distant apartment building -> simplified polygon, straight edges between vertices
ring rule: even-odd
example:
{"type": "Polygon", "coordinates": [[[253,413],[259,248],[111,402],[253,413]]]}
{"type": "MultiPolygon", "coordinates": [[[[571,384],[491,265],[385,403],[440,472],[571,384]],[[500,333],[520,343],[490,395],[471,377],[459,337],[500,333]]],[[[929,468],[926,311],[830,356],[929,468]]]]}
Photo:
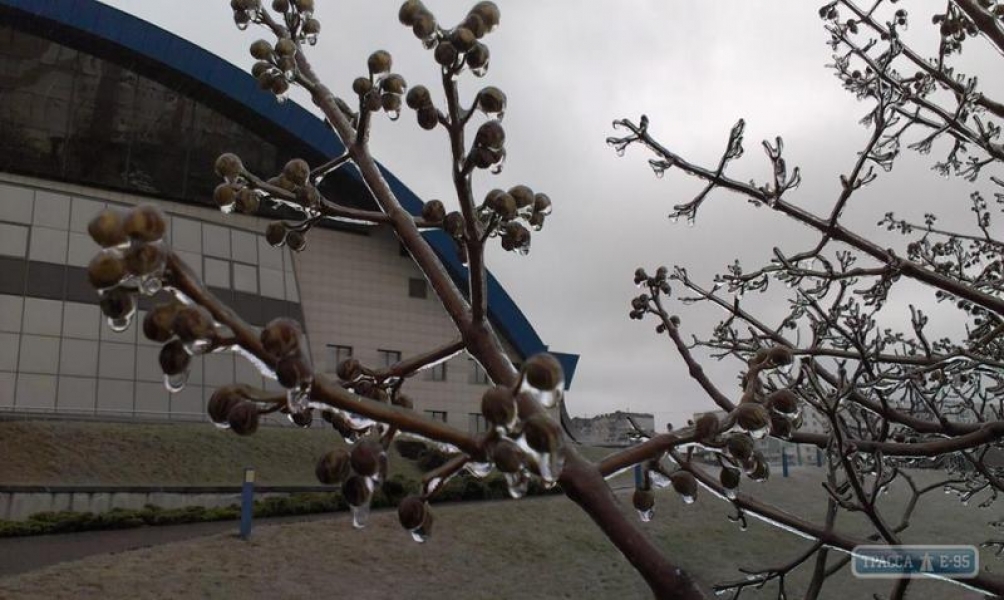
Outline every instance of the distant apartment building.
{"type": "Polygon", "coordinates": [[[612,413],[604,414],[589,418],[581,417],[573,417],[570,421],[571,428],[577,440],[585,445],[626,446],[637,442],[639,429],[643,430],[647,435],[651,435],[654,430],[654,415],[647,413],[641,413],[617,411],[612,413]]]}

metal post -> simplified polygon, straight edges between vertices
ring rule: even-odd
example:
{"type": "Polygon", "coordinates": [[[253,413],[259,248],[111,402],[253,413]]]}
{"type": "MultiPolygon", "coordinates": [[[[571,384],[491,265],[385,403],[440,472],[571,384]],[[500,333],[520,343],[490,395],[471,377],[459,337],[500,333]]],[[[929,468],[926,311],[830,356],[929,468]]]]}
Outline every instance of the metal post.
{"type": "Polygon", "coordinates": [[[822,467],[823,465],[823,457],[821,449],[817,448],[816,450],[817,460],[817,467],[822,467]]]}
{"type": "Polygon", "coordinates": [[[789,465],[788,456],[785,449],[782,447],[781,459],[782,457],[782,474],[785,479],[789,476],[789,465]]]}
{"type": "Polygon", "coordinates": [[[253,503],[255,475],[255,471],[253,467],[246,467],[244,473],[244,479],[242,487],[241,500],[241,508],[240,537],[245,540],[249,539],[252,527],[253,503]]]}
{"type": "Polygon", "coordinates": [[[642,468],[641,463],[634,465],[634,471],[635,485],[636,489],[642,489],[644,481],[643,476],[642,468]]]}

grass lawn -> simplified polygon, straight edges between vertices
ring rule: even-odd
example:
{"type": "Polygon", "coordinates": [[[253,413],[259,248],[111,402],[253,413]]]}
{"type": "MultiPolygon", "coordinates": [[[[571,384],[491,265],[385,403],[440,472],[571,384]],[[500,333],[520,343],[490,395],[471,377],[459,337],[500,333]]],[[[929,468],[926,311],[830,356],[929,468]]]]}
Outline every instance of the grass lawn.
{"type": "MultiPolygon", "coordinates": [[[[238,485],[242,480],[245,466],[255,466],[259,485],[318,485],[314,470],[317,459],[342,441],[339,435],[318,418],[312,428],[301,429],[290,426],[263,426],[252,436],[242,437],[207,423],[150,424],[59,421],[0,421],[0,485],[30,484],[41,485],[238,485]]],[[[391,475],[399,473],[410,479],[419,480],[422,474],[413,463],[391,454],[391,475]]],[[[587,456],[594,459],[603,456],[608,450],[588,449],[587,456]]]]}
{"type": "MultiPolygon", "coordinates": [[[[415,544],[398,525],[394,511],[376,513],[366,530],[353,530],[344,514],[313,522],[258,527],[250,543],[222,535],[113,555],[98,556],[0,580],[0,598],[114,598],[237,597],[251,599],[295,598],[318,596],[361,599],[528,598],[620,599],[649,597],[643,582],[576,506],[562,496],[490,503],[437,506],[434,536],[424,545],[415,544]]],[[[684,505],[672,491],[658,492],[656,518],[645,527],[680,565],[705,582],[740,578],[737,567],[760,568],[778,564],[797,554],[810,543],[751,519],[747,532],[727,520],[729,506],[705,492],[694,505],[684,505]]],[[[999,518],[998,511],[965,507],[939,491],[928,496],[903,539],[907,543],[978,543],[992,535],[985,522],[999,518]]],[[[743,483],[743,488],[806,517],[821,519],[824,508],[818,470],[804,467],[785,480],[777,472],[767,484],[743,483]]],[[[890,582],[857,580],[846,570],[834,577],[824,590],[824,598],[871,598],[872,593],[888,594],[890,582]]],[[[979,596],[941,582],[915,581],[909,588],[908,598],[975,599],[979,596]]],[[[895,486],[887,497],[885,514],[894,522],[907,495],[895,486]]],[[[789,598],[801,597],[809,569],[800,569],[789,579],[789,598]]],[[[776,583],[742,596],[776,599],[776,583]]],[[[852,516],[840,523],[852,530],[865,531],[865,524],[852,516]]],[[[985,551],[980,559],[995,572],[1002,567],[985,551]]],[[[918,480],[933,481],[934,473],[919,472],[918,480]]]]}

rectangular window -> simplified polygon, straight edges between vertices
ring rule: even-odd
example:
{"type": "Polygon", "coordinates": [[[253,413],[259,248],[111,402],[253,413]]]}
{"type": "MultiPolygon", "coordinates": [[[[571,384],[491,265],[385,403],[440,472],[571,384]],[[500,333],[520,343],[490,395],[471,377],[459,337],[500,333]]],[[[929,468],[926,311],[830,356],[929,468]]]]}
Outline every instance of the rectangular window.
{"type": "Polygon", "coordinates": [[[487,423],[484,416],[480,413],[469,413],[468,427],[469,433],[476,434],[488,431],[487,423]]]}
{"type": "Polygon", "coordinates": [[[432,381],[446,381],[447,366],[447,362],[444,361],[431,367],[428,371],[428,379],[432,381]]]}
{"type": "Polygon", "coordinates": [[[490,383],[487,373],[475,359],[469,359],[470,366],[469,375],[469,384],[486,385],[490,383]]]}
{"type": "Polygon", "coordinates": [[[332,344],[326,344],[326,363],[325,367],[327,372],[335,372],[339,364],[345,360],[353,356],[353,350],[351,346],[338,345],[332,344]]]}
{"type": "Polygon", "coordinates": [[[447,423],[447,412],[445,411],[426,410],[425,413],[426,416],[432,419],[442,421],[440,422],[447,423]]]}
{"type": "Polygon", "coordinates": [[[390,367],[401,361],[401,351],[385,350],[377,350],[381,367],[390,367]]]}
{"type": "Polygon", "coordinates": [[[427,284],[426,280],[419,278],[409,278],[409,297],[424,299],[427,297],[427,284]]]}

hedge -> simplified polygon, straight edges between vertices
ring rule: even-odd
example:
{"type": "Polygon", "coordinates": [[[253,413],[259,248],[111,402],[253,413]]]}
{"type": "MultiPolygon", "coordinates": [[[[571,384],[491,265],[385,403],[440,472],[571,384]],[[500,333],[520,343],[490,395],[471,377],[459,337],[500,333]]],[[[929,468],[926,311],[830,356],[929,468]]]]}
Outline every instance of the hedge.
{"type": "MultiPolygon", "coordinates": [[[[117,508],[101,513],[64,511],[34,513],[25,521],[0,521],[0,538],[155,526],[239,519],[241,509],[236,503],[228,506],[211,508],[196,506],[173,509],[164,509],[150,504],[139,510],[117,508]]],[[[253,515],[258,518],[313,514],[348,510],[338,490],[331,493],[296,493],[285,496],[273,496],[255,501],[253,515]]],[[[450,479],[432,502],[472,501],[505,499],[510,497],[504,478],[497,474],[481,480],[465,474],[450,479]]],[[[371,507],[376,508],[394,507],[406,495],[418,492],[419,483],[396,476],[384,482],[373,496],[371,507]]],[[[527,495],[538,495],[560,492],[558,486],[548,490],[536,480],[531,480],[527,495]]]]}

